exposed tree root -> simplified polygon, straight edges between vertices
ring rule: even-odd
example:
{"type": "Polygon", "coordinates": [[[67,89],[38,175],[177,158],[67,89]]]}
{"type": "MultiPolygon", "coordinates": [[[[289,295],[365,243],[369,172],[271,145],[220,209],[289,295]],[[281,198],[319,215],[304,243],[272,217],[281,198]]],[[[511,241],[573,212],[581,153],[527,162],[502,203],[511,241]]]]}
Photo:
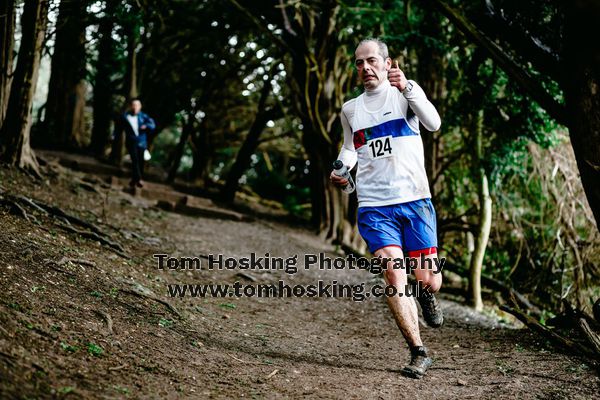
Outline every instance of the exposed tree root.
{"type": "MultiPolygon", "coordinates": [[[[543,325],[534,318],[522,311],[519,307],[516,299],[513,294],[510,300],[513,306],[501,305],[501,309],[513,315],[533,331],[539,334],[549,340],[560,348],[566,349],[576,355],[585,356],[597,361],[600,360],[600,351],[593,347],[587,347],[569,338],[563,336],[554,330],[543,325]]],[[[589,330],[590,336],[584,331],[584,335],[588,341],[592,341],[594,346],[597,339],[600,346],[600,340],[597,335],[589,327],[584,318],[580,318],[579,323],[575,321],[570,327],[575,328],[583,322],[583,330],[589,330]]]]}
{"type": "MultiPolygon", "coordinates": [[[[96,225],[71,214],[56,206],[51,205],[19,195],[12,195],[7,193],[2,189],[0,189],[0,204],[9,205],[14,213],[30,221],[38,222],[32,214],[28,214],[25,208],[26,206],[45,215],[53,217],[60,222],[56,224],[67,231],[78,234],[83,237],[97,241],[113,250],[114,252],[123,257],[127,257],[124,249],[121,244],[115,241],[106,233],[96,225]],[[74,224],[85,228],[89,230],[82,230],[75,228],[72,224],[74,224]]],[[[59,271],[65,272],[63,269],[59,271]]]]}
{"type": "Polygon", "coordinates": [[[64,224],[57,224],[62,228],[70,232],[75,233],[85,238],[88,238],[99,242],[117,251],[116,253],[126,258],[123,247],[118,243],[111,240],[106,237],[102,236],[95,232],[89,231],[85,231],[77,229],[70,225],[64,224]]]}
{"type": "Polygon", "coordinates": [[[111,336],[114,332],[113,331],[113,321],[110,315],[107,313],[101,310],[95,310],[95,312],[101,316],[105,321],[107,325],[107,329],[110,335],[111,333],[111,336]]]}
{"type": "Polygon", "coordinates": [[[166,301],[155,296],[150,294],[146,294],[132,289],[121,289],[120,292],[131,294],[141,298],[145,298],[162,304],[170,310],[176,316],[181,319],[182,317],[178,310],[172,305],[166,301]]]}

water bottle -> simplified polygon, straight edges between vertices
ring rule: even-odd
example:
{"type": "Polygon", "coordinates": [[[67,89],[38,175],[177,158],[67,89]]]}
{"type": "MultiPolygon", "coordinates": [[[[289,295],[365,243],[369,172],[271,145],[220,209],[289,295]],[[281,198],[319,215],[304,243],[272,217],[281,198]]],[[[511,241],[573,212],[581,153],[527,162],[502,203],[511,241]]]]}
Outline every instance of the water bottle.
{"type": "Polygon", "coordinates": [[[344,178],[348,180],[348,184],[341,189],[346,193],[352,193],[355,189],[355,184],[351,176],[349,169],[345,166],[341,160],[336,160],[333,164],[333,173],[338,176],[344,178]]]}

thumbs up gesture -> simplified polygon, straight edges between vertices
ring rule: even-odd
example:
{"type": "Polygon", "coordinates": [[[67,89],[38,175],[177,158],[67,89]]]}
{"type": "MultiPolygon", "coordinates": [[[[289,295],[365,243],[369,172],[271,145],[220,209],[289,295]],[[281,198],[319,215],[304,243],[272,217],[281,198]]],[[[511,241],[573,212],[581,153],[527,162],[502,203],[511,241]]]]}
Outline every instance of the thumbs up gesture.
{"type": "Polygon", "coordinates": [[[397,87],[400,91],[404,90],[408,82],[403,72],[399,67],[397,61],[395,61],[392,67],[388,72],[388,79],[391,85],[397,87]]]}

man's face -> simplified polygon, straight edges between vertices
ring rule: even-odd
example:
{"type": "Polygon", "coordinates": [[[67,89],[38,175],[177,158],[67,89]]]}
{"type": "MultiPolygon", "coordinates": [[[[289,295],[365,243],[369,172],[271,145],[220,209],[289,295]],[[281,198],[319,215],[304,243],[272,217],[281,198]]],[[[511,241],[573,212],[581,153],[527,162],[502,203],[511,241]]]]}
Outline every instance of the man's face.
{"type": "Polygon", "coordinates": [[[355,52],[355,64],[360,78],[366,90],[372,90],[378,87],[381,83],[387,79],[387,72],[391,67],[391,60],[389,57],[385,59],[381,56],[377,43],[373,42],[366,42],[358,47],[355,52]]]}
{"type": "Polygon", "coordinates": [[[130,108],[132,113],[134,114],[138,114],[141,110],[142,106],[140,101],[139,100],[135,100],[130,103],[130,108]]]}

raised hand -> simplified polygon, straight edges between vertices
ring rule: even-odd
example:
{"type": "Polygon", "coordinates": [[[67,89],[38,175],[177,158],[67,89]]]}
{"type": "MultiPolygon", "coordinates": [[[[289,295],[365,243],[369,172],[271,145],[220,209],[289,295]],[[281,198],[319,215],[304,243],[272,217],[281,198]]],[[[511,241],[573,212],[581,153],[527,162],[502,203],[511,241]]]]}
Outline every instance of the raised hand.
{"type": "Polygon", "coordinates": [[[403,72],[399,67],[397,61],[394,61],[394,65],[392,67],[388,72],[388,79],[391,85],[397,87],[401,92],[405,89],[408,82],[403,72]]]}

